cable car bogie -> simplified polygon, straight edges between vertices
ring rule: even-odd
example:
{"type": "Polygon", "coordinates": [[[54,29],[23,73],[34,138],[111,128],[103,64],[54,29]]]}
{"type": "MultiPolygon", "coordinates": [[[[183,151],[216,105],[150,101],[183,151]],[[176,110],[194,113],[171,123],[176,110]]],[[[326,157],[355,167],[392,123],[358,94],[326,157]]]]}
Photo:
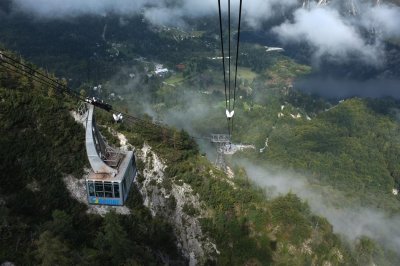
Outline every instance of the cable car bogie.
{"type": "Polygon", "coordinates": [[[95,97],[87,97],[84,101],[95,106],[102,109],[106,110],[108,112],[112,110],[112,105],[109,104],[95,97]]]}

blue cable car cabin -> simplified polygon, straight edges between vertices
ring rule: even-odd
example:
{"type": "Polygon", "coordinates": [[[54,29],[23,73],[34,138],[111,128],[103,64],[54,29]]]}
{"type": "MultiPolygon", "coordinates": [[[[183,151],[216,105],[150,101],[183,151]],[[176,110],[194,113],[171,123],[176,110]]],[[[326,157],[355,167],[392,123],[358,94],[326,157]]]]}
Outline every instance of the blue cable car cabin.
{"type": "Polygon", "coordinates": [[[88,197],[88,202],[91,204],[106,205],[123,206],[127,198],[135,176],[136,176],[136,171],[135,160],[132,150],[126,154],[126,155],[119,167],[124,171],[119,171],[119,173],[115,176],[104,174],[99,174],[91,173],[86,180],[87,191],[88,197]]]}
{"type": "Polygon", "coordinates": [[[88,105],[86,124],[86,149],[88,157],[92,170],[86,180],[86,187],[88,200],[89,204],[105,205],[122,206],[126,200],[136,174],[136,166],[135,157],[133,151],[118,151],[108,145],[104,140],[97,128],[94,115],[94,105],[88,105]]]}

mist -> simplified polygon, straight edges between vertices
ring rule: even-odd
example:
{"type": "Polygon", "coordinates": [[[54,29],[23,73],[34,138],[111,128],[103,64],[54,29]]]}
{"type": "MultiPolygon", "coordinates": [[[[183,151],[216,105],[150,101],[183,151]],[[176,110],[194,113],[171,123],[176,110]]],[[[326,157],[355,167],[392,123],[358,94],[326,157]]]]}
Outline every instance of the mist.
{"type": "Polygon", "coordinates": [[[366,236],[395,251],[400,249],[400,215],[391,215],[378,209],[362,207],[356,204],[349,205],[345,205],[345,197],[341,192],[337,191],[330,187],[322,187],[311,184],[306,178],[290,172],[282,172],[276,173],[256,165],[248,161],[241,160],[236,163],[245,169],[250,179],[258,185],[266,189],[269,196],[276,197],[280,195],[284,195],[290,192],[295,194],[300,198],[308,203],[312,212],[316,214],[324,217],[332,224],[334,232],[339,234],[352,243],[361,237],[366,236]]]}
{"type": "Polygon", "coordinates": [[[113,91],[132,102],[130,105],[132,113],[138,112],[142,112],[164,123],[179,129],[183,129],[194,136],[202,136],[211,129],[220,130],[225,130],[225,123],[223,126],[212,122],[215,121],[224,121],[225,117],[225,110],[216,105],[223,100],[223,96],[213,97],[198,88],[193,88],[188,85],[175,87],[175,86],[164,83],[160,91],[164,93],[167,97],[156,104],[152,101],[151,93],[146,86],[143,86],[145,78],[145,74],[134,67],[123,67],[115,76],[106,83],[107,88],[112,88],[113,91]],[[127,78],[130,74],[134,74],[134,78],[127,78]]]}

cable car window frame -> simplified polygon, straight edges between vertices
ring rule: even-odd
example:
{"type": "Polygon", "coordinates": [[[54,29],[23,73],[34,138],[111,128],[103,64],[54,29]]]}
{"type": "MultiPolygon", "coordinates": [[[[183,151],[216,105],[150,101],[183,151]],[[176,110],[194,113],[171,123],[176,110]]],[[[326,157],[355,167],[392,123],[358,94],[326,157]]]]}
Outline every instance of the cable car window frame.
{"type": "Polygon", "coordinates": [[[113,187],[114,197],[116,198],[120,198],[120,184],[116,182],[113,183],[113,187]]]}
{"type": "Polygon", "coordinates": [[[105,182],[103,183],[104,185],[104,194],[106,198],[113,198],[113,187],[111,182],[105,182]]]}
{"type": "Polygon", "coordinates": [[[89,196],[95,196],[95,186],[93,181],[88,181],[87,184],[88,184],[88,188],[89,196]]]}
{"type": "Polygon", "coordinates": [[[96,197],[104,197],[104,185],[102,181],[95,181],[95,193],[96,197]]]}

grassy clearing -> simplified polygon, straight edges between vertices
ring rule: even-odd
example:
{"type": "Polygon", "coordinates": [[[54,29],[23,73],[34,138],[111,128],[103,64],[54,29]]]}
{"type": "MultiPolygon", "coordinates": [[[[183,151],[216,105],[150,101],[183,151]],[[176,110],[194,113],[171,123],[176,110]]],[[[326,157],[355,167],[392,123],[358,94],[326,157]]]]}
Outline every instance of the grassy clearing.
{"type": "Polygon", "coordinates": [[[166,83],[169,85],[177,85],[181,83],[186,79],[184,78],[182,73],[178,73],[173,75],[172,76],[165,80],[165,84],[166,83]]]}
{"type": "Polygon", "coordinates": [[[299,76],[307,74],[311,72],[312,68],[306,65],[301,65],[291,60],[287,59],[284,59],[277,62],[270,68],[266,70],[266,74],[269,80],[269,83],[277,85],[287,85],[292,83],[293,79],[299,76]]]}
{"type": "Polygon", "coordinates": [[[238,77],[247,80],[249,82],[253,82],[254,79],[258,77],[258,74],[253,71],[249,68],[245,67],[238,67],[238,77]]]}

